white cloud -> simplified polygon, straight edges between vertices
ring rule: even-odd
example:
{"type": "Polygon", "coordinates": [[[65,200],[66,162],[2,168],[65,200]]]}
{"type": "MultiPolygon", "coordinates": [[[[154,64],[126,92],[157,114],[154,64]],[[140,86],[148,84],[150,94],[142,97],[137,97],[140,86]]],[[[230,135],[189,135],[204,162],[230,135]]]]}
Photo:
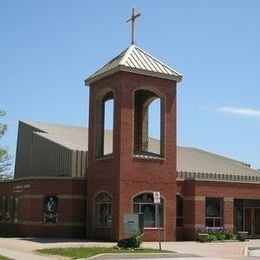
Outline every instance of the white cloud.
{"type": "Polygon", "coordinates": [[[239,115],[237,116],[254,117],[260,117],[260,110],[257,110],[249,108],[245,108],[231,107],[221,107],[217,109],[219,110],[218,111],[230,114],[239,115]]]}

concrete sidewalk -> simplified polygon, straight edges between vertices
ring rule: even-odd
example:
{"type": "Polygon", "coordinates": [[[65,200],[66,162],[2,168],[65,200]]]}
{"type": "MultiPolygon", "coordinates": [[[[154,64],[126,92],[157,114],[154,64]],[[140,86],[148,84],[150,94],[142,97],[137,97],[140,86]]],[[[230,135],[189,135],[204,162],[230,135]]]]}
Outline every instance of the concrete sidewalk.
{"type": "MultiPolygon", "coordinates": [[[[33,253],[27,252],[22,252],[21,250],[7,249],[0,246],[0,255],[7,257],[11,259],[28,260],[40,260],[55,259],[59,259],[55,257],[53,258],[48,256],[44,256],[33,253]]],[[[58,258],[61,259],[63,258],[58,258]]]]}
{"type": "Polygon", "coordinates": [[[39,238],[0,238],[0,255],[1,255],[17,260],[37,260],[58,259],[56,260],[65,259],[69,259],[65,257],[55,256],[47,256],[39,254],[34,250],[47,248],[66,247],[111,247],[115,245],[115,243],[105,242],[98,242],[88,241],[81,239],[61,239],[39,238]]]}
{"type": "MultiPolygon", "coordinates": [[[[256,248],[260,248],[260,240],[249,240],[244,242],[234,241],[227,242],[229,241],[221,242],[202,243],[191,241],[183,242],[162,242],[162,249],[167,250],[172,250],[181,254],[187,253],[209,258],[222,258],[235,259],[244,258],[247,248],[255,247],[256,248]]],[[[143,247],[152,248],[158,248],[158,242],[144,242],[142,245],[143,247]]],[[[256,251],[254,256],[259,256],[256,251]]],[[[250,251],[250,253],[254,251],[250,251]]]]}
{"type": "MultiPolygon", "coordinates": [[[[260,247],[260,240],[251,240],[244,242],[222,242],[210,243],[188,242],[162,242],[162,249],[167,250],[174,251],[178,254],[171,255],[171,259],[197,259],[201,258],[206,259],[255,259],[256,256],[260,256],[259,254],[260,250],[256,250],[260,247]],[[244,257],[244,253],[246,248],[253,248],[257,249],[251,252],[252,257],[244,257]]],[[[35,254],[34,250],[38,249],[58,247],[88,247],[95,246],[110,247],[115,245],[115,243],[103,242],[96,242],[77,239],[52,239],[30,238],[0,238],[0,254],[11,258],[21,260],[28,259],[32,260],[51,259],[67,259],[63,257],[51,256],[44,256],[35,254]]],[[[141,247],[152,248],[158,248],[158,242],[144,242],[141,247]]],[[[167,256],[162,257],[157,254],[157,259],[163,259],[167,256]]],[[[139,256],[145,259],[155,259],[151,256],[150,258],[139,256]]],[[[103,256],[103,258],[95,258],[98,259],[110,259],[107,257],[103,256]]],[[[130,258],[125,256],[118,259],[128,259],[130,258]]]]}

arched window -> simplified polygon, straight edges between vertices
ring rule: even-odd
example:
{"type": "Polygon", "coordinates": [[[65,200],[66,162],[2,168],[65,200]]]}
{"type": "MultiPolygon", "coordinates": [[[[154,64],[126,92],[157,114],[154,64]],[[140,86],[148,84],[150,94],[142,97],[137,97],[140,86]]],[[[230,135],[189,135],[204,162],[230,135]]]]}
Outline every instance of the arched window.
{"type": "Polygon", "coordinates": [[[176,197],[176,226],[179,227],[183,227],[184,225],[184,202],[182,197],[178,195],[176,197]]]}
{"type": "Polygon", "coordinates": [[[149,228],[157,227],[158,226],[163,227],[164,223],[163,222],[163,200],[161,197],[161,203],[158,204],[158,214],[156,214],[156,205],[154,202],[153,197],[153,193],[142,193],[142,194],[135,196],[133,202],[133,212],[136,213],[143,213],[144,215],[144,227],[149,228]]]}
{"type": "Polygon", "coordinates": [[[153,92],[149,90],[144,89],[140,89],[136,91],[135,90],[134,103],[134,153],[148,155],[164,157],[164,104],[163,99],[153,92]]]}
{"type": "Polygon", "coordinates": [[[161,99],[159,98],[154,98],[150,103],[148,107],[148,134],[147,132],[148,138],[148,145],[147,150],[149,153],[153,153],[159,155],[161,154],[160,148],[161,138],[161,99]]]}
{"type": "Polygon", "coordinates": [[[98,97],[96,101],[96,112],[94,130],[95,128],[95,154],[96,158],[107,156],[113,153],[113,138],[114,116],[114,96],[112,91],[108,90],[106,92],[102,92],[98,97]]]}
{"type": "Polygon", "coordinates": [[[109,194],[105,192],[100,192],[95,198],[95,225],[98,226],[106,227],[110,227],[112,222],[112,198],[109,194]]]}
{"type": "Polygon", "coordinates": [[[113,154],[113,137],[114,119],[114,99],[109,99],[104,102],[104,127],[103,144],[104,142],[103,149],[103,155],[113,154]]]}

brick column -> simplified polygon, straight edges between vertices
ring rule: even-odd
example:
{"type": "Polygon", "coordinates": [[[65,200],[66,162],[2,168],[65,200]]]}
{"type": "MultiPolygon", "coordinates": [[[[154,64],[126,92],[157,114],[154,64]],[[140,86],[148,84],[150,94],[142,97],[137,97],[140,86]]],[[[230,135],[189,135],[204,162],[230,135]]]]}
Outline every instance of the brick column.
{"type": "Polygon", "coordinates": [[[186,230],[186,239],[190,240],[194,240],[196,239],[197,231],[205,227],[205,197],[203,196],[193,196],[191,197],[189,196],[185,198],[184,207],[184,226],[186,230]]]}
{"type": "Polygon", "coordinates": [[[230,197],[225,197],[224,200],[223,214],[224,220],[224,227],[225,229],[234,230],[234,198],[230,197]]]}

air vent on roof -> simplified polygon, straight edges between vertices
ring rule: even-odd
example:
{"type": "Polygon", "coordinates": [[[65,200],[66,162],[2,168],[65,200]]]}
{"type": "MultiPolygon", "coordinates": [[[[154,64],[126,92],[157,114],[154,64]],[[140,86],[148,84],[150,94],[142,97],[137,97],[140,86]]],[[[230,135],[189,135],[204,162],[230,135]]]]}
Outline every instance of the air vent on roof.
{"type": "Polygon", "coordinates": [[[246,167],[251,168],[251,165],[247,163],[241,162],[236,163],[241,166],[242,166],[246,167]]]}

